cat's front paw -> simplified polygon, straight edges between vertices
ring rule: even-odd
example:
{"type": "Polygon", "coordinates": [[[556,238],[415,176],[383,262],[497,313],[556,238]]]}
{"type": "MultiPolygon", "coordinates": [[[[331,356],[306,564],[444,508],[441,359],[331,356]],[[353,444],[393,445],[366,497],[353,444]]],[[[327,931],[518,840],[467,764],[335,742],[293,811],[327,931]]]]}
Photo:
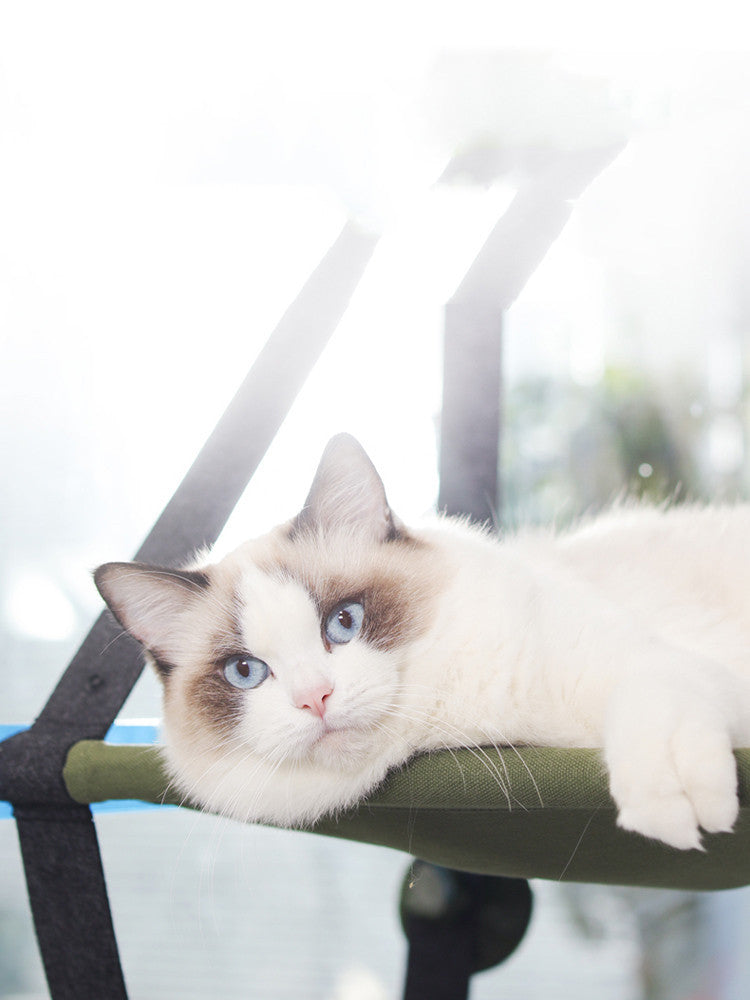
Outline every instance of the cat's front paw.
{"type": "Polygon", "coordinates": [[[695,849],[702,850],[701,827],[708,832],[730,832],[736,819],[737,809],[736,799],[722,802],[720,807],[728,820],[714,826],[710,826],[698,820],[695,806],[686,794],[678,793],[624,804],[619,808],[617,823],[623,829],[662,841],[670,846],[683,850],[695,849]]]}
{"type": "Polygon", "coordinates": [[[610,788],[618,809],[618,826],[662,841],[678,849],[701,849],[701,829],[709,833],[730,832],[738,816],[737,780],[736,765],[727,731],[689,715],[672,727],[665,728],[663,718],[647,735],[642,732],[626,746],[618,739],[605,751],[610,774],[610,788]]]}

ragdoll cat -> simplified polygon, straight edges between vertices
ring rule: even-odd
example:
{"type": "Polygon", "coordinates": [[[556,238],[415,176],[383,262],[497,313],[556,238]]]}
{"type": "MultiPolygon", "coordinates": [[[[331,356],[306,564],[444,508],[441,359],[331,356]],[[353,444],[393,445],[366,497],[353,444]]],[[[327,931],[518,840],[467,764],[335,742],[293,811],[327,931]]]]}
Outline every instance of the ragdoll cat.
{"type": "Polygon", "coordinates": [[[116,618],[146,648],[164,686],[165,756],[175,785],[196,803],[233,817],[294,826],[353,805],[413,754],[435,748],[495,744],[602,747],[621,826],[683,849],[700,847],[700,831],[730,831],[738,814],[737,781],[732,746],[750,744],[750,506],[660,509],[625,506],[565,534],[526,531],[502,541],[458,519],[438,518],[423,527],[406,527],[391,513],[379,475],[355,439],[340,434],[326,449],[300,515],[214,563],[180,571],[128,563],[109,563],[96,570],[95,581],[116,618]]]}

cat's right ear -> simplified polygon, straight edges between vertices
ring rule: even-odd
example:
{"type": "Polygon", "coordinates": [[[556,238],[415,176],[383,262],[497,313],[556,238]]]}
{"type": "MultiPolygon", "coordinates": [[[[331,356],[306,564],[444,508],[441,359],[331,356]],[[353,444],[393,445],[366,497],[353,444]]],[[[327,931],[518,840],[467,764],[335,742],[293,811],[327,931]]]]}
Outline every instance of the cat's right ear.
{"type": "Polygon", "coordinates": [[[330,440],[324,451],[302,512],[292,521],[292,534],[303,531],[316,531],[324,534],[341,530],[352,531],[372,541],[385,542],[400,537],[404,529],[390,509],[381,479],[369,457],[357,440],[349,434],[339,434],[330,440]]]}
{"type": "Polygon", "coordinates": [[[151,566],[141,563],[112,562],[102,565],[94,572],[94,580],[98,590],[119,623],[151,653],[160,671],[165,674],[175,663],[180,642],[184,635],[183,621],[185,613],[190,611],[210,583],[205,572],[176,570],[151,566]]]}

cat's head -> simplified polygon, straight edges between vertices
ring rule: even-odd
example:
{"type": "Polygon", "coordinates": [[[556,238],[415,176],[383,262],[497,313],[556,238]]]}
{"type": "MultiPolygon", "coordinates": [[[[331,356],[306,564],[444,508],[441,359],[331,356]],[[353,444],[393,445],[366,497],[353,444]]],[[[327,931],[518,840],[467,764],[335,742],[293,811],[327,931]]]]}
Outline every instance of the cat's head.
{"type": "Polygon", "coordinates": [[[294,519],[245,544],[219,562],[184,571],[133,563],[107,563],[95,572],[96,585],[118,621],[144,646],[164,686],[164,727],[173,755],[187,757],[219,747],[238,756],[256,754],[268,761],[306,761],[345,769],[354,766],[397,731],[396,718],[404,684],[403,669],[411,647],[427,629],[440,570],[430,544],[406,529],[390,510],[381,479],[360,445],[348,435],[339,435],[327,445],[303,509],[294,519]]]}

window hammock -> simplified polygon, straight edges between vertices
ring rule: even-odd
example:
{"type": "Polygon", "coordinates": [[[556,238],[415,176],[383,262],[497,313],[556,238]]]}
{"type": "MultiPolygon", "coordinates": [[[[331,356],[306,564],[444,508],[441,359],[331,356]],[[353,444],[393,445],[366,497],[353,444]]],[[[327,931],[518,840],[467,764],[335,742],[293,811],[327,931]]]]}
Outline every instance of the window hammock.
{"type": "MultiPolygon", "coordinates": [[[[596,750],[527,748],[447,751],[422,756],[391,776],[366,801],[338,819],[317,822],[314,833],[397,848],[439,867],[434,871],[459,870],[457,895],[471,896],[472,907],[457,906],[447,924],[439,923],[452,904],[430,915],[405,892],[401,913],[411,942],[406,997],[465,997],[470,973],[502,959],[521,938],[529,915],[528,878],[706,890],[741,886],[750,881],[750,750],[737,751],[741,812],[734,835],[706,838],[706,851],[680,852],[617,829],[604,771],[596,750]]],[[[32,912],[51,995],[55,1000],[126,997],[90,803],[121,799],[188,805],[173,797],[154,745],[113,745],[104,738],[143,668],[140,647],[129,637],[110,642],[120,631],[108,615],[100,616],[33,725],[0,742],[0,798],[11,803],[18,830],[32,912]]],[[[564,155],[545,176],[522,188],[491,234],[446,311],[440,508],[486,521],[496,502],[501,323],[503,314],[567,221],[571,202],[614,155],[612,149],[564,155]]],[[[230,405],[135,558],[174,566],[216,539],[339,320],[374,249],[377,238],[348,223],[281,320],[230,405]]]]}

